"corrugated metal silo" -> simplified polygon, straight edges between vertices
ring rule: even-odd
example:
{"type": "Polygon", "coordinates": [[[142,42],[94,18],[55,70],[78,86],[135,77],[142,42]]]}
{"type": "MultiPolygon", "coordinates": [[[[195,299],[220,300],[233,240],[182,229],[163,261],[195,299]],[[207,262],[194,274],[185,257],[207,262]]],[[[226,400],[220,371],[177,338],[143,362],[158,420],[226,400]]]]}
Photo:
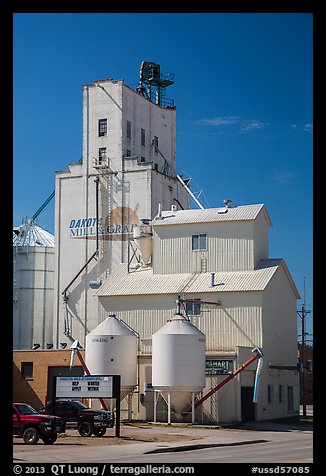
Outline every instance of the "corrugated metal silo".
{"type": "Polygon", "coordinates": [[[121,400],[133,392],[137,382],[137,337],[134,331],[114,315],[110,315],[92,331],[87,335],[86,340],[85,361],[89,371],[93,375],[121,375],[121,400]]]}
{"type": "Polygon", "coordinates": [[[192,395],[194,395],[201,391],[205,386],[205,335],[187,319],[180,314],[174,314],[176,315],[152,336],[152,385],[155,390],[159,391],[177,417],[192,399],[192,395]]]}
{"type": "Polygon", "coordinates": [[[35,220],[24,218],[22,225],[13,229],[13,349],[31,349],[35,343],[41,348],[46,348],[53,345],[53,299],[54,277],[54,236],[37,225],[35,220]]]}

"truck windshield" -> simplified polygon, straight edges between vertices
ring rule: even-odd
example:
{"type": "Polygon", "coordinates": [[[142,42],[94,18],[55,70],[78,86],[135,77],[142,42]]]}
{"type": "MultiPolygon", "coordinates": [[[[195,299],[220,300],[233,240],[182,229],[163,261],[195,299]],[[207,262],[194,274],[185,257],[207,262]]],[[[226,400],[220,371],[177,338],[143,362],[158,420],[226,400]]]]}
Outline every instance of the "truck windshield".
{"type": "Polygon", "coordinates": [[[86,405],[81,402],[77,401],[73,401],[75,402],[68,402],[72,405],[77,409],[80,410],[87,408],[88,408],[86,405]]]}
{"type": "Polygon", "coordinates": [[[20,405],[16,405],[16,407],[18,410],[20,414],[24,415],[37,414],[36,410],[29,405],[25,404],[18,404],[20,405]]]}

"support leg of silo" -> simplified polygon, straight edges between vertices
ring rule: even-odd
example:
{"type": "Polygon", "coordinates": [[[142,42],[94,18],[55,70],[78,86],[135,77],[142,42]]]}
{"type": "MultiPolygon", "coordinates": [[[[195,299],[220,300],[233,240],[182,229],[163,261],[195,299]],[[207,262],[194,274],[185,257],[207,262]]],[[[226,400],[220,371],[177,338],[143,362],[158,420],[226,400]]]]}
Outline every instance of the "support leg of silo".
{"type": "Polygon", "coordinates": [[[192,393],[192,424],[196,423],[195,422],[195,395],[193,391],[192,393]]]}
{"type": "Polygon", "coordinates": [[[128,394],[128,421],[131,421],[132,419],[132,394],[128,394]]]}
{"type": "Polygon", "coordinates": [[[154,423],[158,422],[157,421],[157,403],[158,397],[158,393],[155,389],[154,394],[154,423]]]}
{"type": "Polygon", "coordinates": [[[168,424],[171,424],[171,393],[169,390],[168,395],[168,424]]]}

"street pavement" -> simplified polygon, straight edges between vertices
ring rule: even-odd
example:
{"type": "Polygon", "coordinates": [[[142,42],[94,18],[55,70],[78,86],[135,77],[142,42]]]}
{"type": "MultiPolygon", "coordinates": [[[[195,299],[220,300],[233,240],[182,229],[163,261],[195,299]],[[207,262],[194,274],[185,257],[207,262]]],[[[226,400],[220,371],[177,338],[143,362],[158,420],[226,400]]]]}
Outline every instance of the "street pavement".
{"type": "Polygon", "coordinates": [[[267,448],[267,443],[282,445],[293,444],[303,448],[307,447],[311,448],[304,459],[307,462],[312,462],[312,425],[305,423],[304,425],[285,422],[265,421],[263,422],[253,422],[238,426],[205,426],[163,425],[138,424],[121,426],[120,438],[116,438],[113,432],[108,434],[101,438],[81,438],[75,430],[68,430],[66,438],[58,438],[56,443],[50,446],[40,443],[32,446],[23,444],[21,440],[14,438],[13,452],[14,462],[55,463],[130,462],[145,462],[150,459],[158,461],[158,456],[167,458],[172,455],[182,454],[184,461],[188,461],[190,454],[194,455],[194,450],[199,450],[213,448],[251,447],[255,446],[258,452],[267,448]]]}

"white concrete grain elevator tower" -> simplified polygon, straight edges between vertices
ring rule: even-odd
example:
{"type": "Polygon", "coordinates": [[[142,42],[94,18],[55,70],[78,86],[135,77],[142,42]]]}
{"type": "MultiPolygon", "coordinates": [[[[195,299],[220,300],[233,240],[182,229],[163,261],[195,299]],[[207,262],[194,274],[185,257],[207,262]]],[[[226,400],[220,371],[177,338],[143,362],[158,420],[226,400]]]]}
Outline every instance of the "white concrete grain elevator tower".
{"type": "Polygon", "coordinates": [[[70,163],[68,169],[56,172],[55,238],[56,242],[55,265],[54,339],[57,347],[62,343],[77,339],[85,347],[86,335],[99,324],[97,298],[93,297],[94,292],[119,264],[128,262],[128,240],[133,237],[134,230],[144,219],[148,220],[156,216],[160,202],[165,210],[174,206],[179,209],[189,209],[188,194],[176,174],[176,111],[173,101],[165,97],[165,88],[173,84],[173,75],[161,73],[160,65],[150,62],[141,62],[140,81],[136,91],[125,85],[123,80],[103,79],[83,86],[83,155],[81,160],[70,163]]]}

